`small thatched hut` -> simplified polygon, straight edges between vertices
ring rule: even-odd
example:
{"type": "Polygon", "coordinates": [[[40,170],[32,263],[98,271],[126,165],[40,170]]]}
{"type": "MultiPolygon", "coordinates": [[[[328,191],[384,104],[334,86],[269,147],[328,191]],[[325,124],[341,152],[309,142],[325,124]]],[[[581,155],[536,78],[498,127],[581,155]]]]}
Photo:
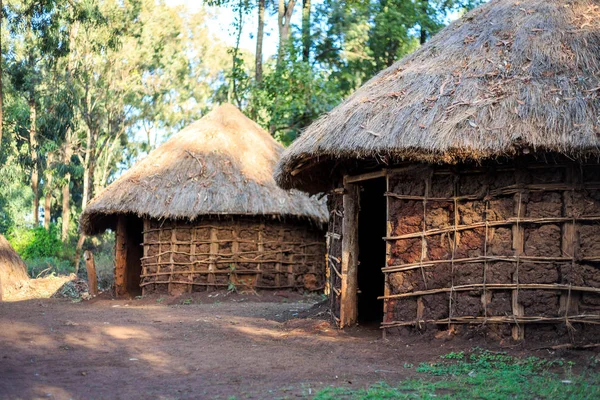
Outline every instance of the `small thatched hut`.
{"type": "Polygon", "coordinates": [[[27,269],[26,265],[3,235],[0,234],[0,301],[4,300],[11,295],[14,291],[18,289],[23,282],[28,280],[27,269]]]}
{"type": "Polygon", "coordinates": [[[215,287],[247,287],[271,289],[294,288],[317,290],[323,287],[325,266],[325,244],[323,227],[326,220],[325,205],[296,190],[282,190],[275,183],[271,173],[284,148],[266,132],[231,105],[223,105],[175,135],[111,184],[91,202],[81,217],[81,231],[90,236],[110,228],[116,231],[116,254],[115,285],[117,295],[137,293],[142,287],[143,293],[162,292],[177,294],[215,287]]]}
{"type": "Polygon", "coordinates": [[[589,0],[491,0],[444,29],[422,48],[378,74],[334,110],[320,118],[285,152],[276,170],[276,179],[282,187],[329,192],[330,219],[328,241],[332,310],[342,327],[360,319],[377,318],[385,331],[429,327],[458,329],[473,324],[494,328],[499,332],[512,331],[514,338],[565,333],[575,326],[577,335],[588,334],[600,317],[600,3],[589,0]]]}

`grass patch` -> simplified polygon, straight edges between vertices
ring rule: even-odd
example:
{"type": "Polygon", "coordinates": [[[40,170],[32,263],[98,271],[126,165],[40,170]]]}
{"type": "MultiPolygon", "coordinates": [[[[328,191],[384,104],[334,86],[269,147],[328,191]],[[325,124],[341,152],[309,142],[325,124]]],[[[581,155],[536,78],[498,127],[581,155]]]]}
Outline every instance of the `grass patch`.
{"type": "Polygon", "coordinates": [[[316,393],[315,400],[346,399],[437,399],[464,398],[487,399],[600,399],[600,374],[594,370],[595,364],[591,362],[591,367],[576,376],[572,371],[574,363],[561,360],[549,361],[535,357],[519,358],[513,357],[501,352],[492,352],[476,348],[469,352],[450,353],[441,357],[441,361],[430,363],[422,363],[415,370],[423,376],[416,379],[404,380],[394,387],[382,382],[363,389],[327,388],[316,393]]]}

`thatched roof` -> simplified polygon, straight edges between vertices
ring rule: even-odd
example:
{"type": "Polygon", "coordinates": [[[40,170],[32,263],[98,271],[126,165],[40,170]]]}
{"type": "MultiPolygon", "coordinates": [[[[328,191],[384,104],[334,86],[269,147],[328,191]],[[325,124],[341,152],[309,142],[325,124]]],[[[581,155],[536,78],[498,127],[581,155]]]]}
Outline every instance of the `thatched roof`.
{"type": "Polygon", "coordinates": [[[502,156],[513,156],[523,152],[555,152],[569,155],[598,154],[600,124],[600,2],[591,0],[493,0],[470,12],[443,30],[418,50],[378,74],[336,108],[313,123],[284,154],[276,170],[276,180],[284,187],[310,188],[313,177],[321,175],[319,168],[325,160],[367,158],[385,156],[395,159],[453,163],[470,160],[475,161],[502,156]]]}
{"type": "Polygon", "coordinates": [[[159,219],[178,219],[193,220],[201,216],[236,215],[248,215],[301,218],[320,224],[326,220],[326,211],[324,205],[303,193],[295,190],[287,191],[278,187],[272,176],[274,167],[284,149],[269,134],[231,105],[226,104],[219,107],[172,137],[129,170],[95,197],[81,216],[80,227],[85,234],[95,234],[114,226],[116,214],[128,214],[159,219]]]}
{"type": "Polygon", "coordinates": [[[18,288],[23,282],[28,280],[27,269],[26,265],[10,244],[2,234],[0,234],[0,301],[9,297],[11,297],[12,292],[18,288]]]}

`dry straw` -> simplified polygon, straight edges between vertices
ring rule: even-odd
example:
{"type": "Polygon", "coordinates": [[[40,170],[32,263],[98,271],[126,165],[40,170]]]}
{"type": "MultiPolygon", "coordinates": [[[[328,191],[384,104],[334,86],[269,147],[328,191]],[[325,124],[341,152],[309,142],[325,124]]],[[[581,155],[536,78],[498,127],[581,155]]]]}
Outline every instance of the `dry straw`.
{"type": "Polygon", "coordinates": [[[276,170],[276,180],[281,186],[321,190],[314,178],[333,165],[324,163],[329,160],[389,157],[398,160],[450,163],[513,155],[523,152],[551,151],[573,156],[598,155],[600,122],[600,3],[590,0],[492,0],[469,13],[443,30],[420,49],[378,74],[336,108],[313,123],[284,154],[276,170]]]}
{"type": "Polygon", "coordinates": [[[110,227],[114,227],[116,215],[129,214],[156,219],[178,219],[193,220],[201,216],[246,215],[285,218],[300,218],[322,225],[326,220],[326,211],[324,205],[296,190],[283,190],[277,186],[272,176],[274,167],[284,149],[269,134],[231,105],[224,104],[175,135],[98,194],[82,215],[80,225],[82,232],[89,235],[99,233],[110,227]]]}

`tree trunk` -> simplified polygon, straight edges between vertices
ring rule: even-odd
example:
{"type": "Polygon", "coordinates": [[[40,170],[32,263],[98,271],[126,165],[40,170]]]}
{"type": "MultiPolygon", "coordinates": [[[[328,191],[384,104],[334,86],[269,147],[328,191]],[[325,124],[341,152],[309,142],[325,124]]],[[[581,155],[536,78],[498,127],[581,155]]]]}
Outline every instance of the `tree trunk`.
{"type": "Polygon", "coordinates": [[[70,173],[65,174],[65,182],[62,188],[62,218],[61,239],[63,243],[67,243],[69,235],[70,215],[70,173]]]}
{"type": "Polygon", "coordinates": [[[257,83],[262,82],[263,74],[263,69],[262,65],[263,59],[263,46],[264,32],[265,20],[264,22],[265,14],[265,6],[266,0],[258,0],[258,18],[257,39],[256,50],[255,73],[255,79],[257,83]]]}
{"type": "Polygon", "coordinates": [[[428,0],[421,0],[420,3],[422,15],[421,19],[420,28],[420,43],[421,45],[425,44],[427,40],[428,34],[425,27],[423,25],[423,21],[427,19],[428,0]]]}
{"type": "Polygon", "coordinates": [[[285,0],[279,0],[278,7],[278,19],[279,41],[279,45],[277,62],[277,66],[280,66],[284,56],[285,52],[285,48],[290,36],[290,22],[296,0],[289,0],[286,6],[285,0]]]}
{"type": "MultiPolygon", "coordinates": [[[[71,176],[70,172],[66,172],[62,189],[62,219],[61,240],[65,243],[68,241],[70,220],[70,186],[71,176]]],[[[63,164],[68,168],[70,164],[73,151],[72,142],[73,134],[69,128],[63,146],[63,164]]]]}
{"type": "Polygon", "coordinates": [[[93,253],[87,249],[84,253],[84,258],[86,262],[86,266],[88,282],[88,289],[91,296],[98,296],[98,288],[96,268],[93,253]]]}
{"type": "Polygon", "coordinates": [[[29,147],[32,164],[31,175],[31,186],[33,193],[33,215],[34,225],[36,228],[39,224],[39,167],[38,144],[36,119],[36,114],[35,93],[33,87],[31,87],[29,95],[30,127],[29,132],[29,147]]]}
{"type": "MultiPolygon", "coordinates": [[[[3,53],[0,48],[0,159],[2,155],[2,149],[3,127],[3,106],[2,75],[2,55],[3,53]]],[[[3,0],[0,0],[0,33],[2,29],[3,17],[3,0]]],[[[0,46],[1,48],[1,39],[0,41],[0,46]]]]}
{"type": "Polygon", "coordinates": [[[94,131],[90,128],[88,128],[88,133],[86,143],[86,147],[84,161],[83,191],[82,206],[82,212],[86,209],[87,205],[93,194],[93,184],[95,168],[95,157],[96,135],[94,131]]]}
{"type": "Polygon", "coordinates": [[[44,226],[47,231],[50,227],[51,217],[51,208],[53,188],[53,176],[51,172],[52,165],[53,161],[53,154],[49,153],[48,157],[48,161],[46,166],[45,177],[45,191],[44,214],[44,226]]]}
{"type": "Polygon", "coordinates": [[[310,25],[311,21],[311,0],[303,0],[302,25],[302,36],[303,54],[303,61],[308,62],[310,58],[311,38],[310,25]]]}
{"type": "Polygon", "coordinates": [[[81,259],[81,253],[86,236],[82,233],[81,233],[78,240],[74,257],[75,270],[75,274],[77,275],[79,270],[79,267],[81,259]]]}
{"type": "MultiPolygon", "coordinates": [[[[123,128],[121,131],[114,136],[110,145],[106,150],[106,155],[102,164],[101,170],[102,174],[97,186],[96,189],[97,192],[107,186],[107,182],[111,171],[111,167],[110,164],[120,138],[123,133],[123,128]]],[[[98,157],[100,160],[101,156],[98,157]]]]}

